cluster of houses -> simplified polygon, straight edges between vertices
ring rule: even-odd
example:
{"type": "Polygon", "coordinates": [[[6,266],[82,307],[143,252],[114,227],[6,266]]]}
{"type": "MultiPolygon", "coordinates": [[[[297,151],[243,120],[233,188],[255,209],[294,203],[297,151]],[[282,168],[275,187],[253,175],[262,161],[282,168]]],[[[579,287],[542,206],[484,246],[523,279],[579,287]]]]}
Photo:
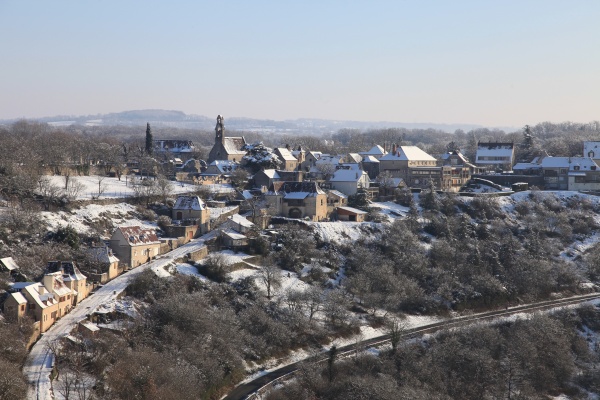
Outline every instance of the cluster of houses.
{"type": "MultiPolygon", "coordinates": [[[[104,245],[88,248],[88,261],[93,264],[96,272],[83,274],[75,261],[50,261],[46,267],[41,282],[17,282],[12,285],[4,302],[4,314],[10,319],[19,319],[29,314],[39,325],[39,332],[43,333],[58,320],[89,295],[95,287],[117,277],[126,270],[135,268],[173,249],[210,230],[210,217],[208,208],[198,196],[179,196],[172,209],[173,225],[168,233],[175,236],[163,238],[158,237],[155,229],[150,229],[137,226],[125,226],[116,228],[111,237],[104,245]]],[[[19,281],[24,276],[19,273],[20,269],[12,257],[0,258],[0,271],[8,272],[19,281]]]]}
{"type": "MultiPolygon", "coordinates": [[[[398,188],[420,189],[433,185],[439,190],[457,192],[473,178],[482,177],[497,184],[506,185],[523,182],[549,189],[600,190],[600,142],[585,142],[582,157],[538,157],[527,163],[515,163],[515,148],[513,143],[493,142],[479,142],[474,164],[457,149],[435,157],[415,146],[376,145],[366,152],[335,155],[286,147],[272,149],[272,156],[278,159],[277,168],[260,170],[250,177],[249,189],[239,193],[251,216],[241,216],[237,207],[213,220],[208,206],[199,196],[179,196],[171,209],[172,221],[162,238],[158,236],[156,230],[135,226],[118,227],[106,243],[89,249],[89,258],[97,268],[83,275],[74,261],[53,261],[48,263],[41,282],[16,282],[4,302],[4,314],[13,319],[29,315],[39,322],[40,332],[44,332],[58,319],[89,295],[95,286],[113,279],[128,269],[135,268],[219,226],[217,236],[222,246],[237,250],[243,249],[248,245],[249,237],[256,233],[255,225],[257,213],[263,229],[271,216],[276,216],[317,221],[337,220],[363,222],[367,212],[348,206],[348,199],[359,192],[369,197],[384,197],[398,188]]],[[[244,137],[226,137],[223,118],[218,116],[215,140],[207,164],[192,159],[185,162],[177,159],[181,174],[200,183],[222,183],[231,181],[232,173],[244,166],[247,144],[244,137]]],[[[155,150],[181,154],[195,150],[190,141],[159,140],[155,150]]],[[[0,268],[18,277],[19,268],[11,257],[0,259],[0,268]]]]}
{"type": "MultiPolygon", "coordinates": [[[[4,312],[9,318],[18,319],[30,314],[39,323],[39,329],[42,334],[60,318],[68,313],[71,309],[88,296],[93,286],[79,270],[74,261],[52,261],[47,264],[42,282],[17,282],[13,285],[9,294],[4,303],[4,312]]],[[[11,272],[19,269],[12,257],[0,259],[0,267],[11,272]]]]}

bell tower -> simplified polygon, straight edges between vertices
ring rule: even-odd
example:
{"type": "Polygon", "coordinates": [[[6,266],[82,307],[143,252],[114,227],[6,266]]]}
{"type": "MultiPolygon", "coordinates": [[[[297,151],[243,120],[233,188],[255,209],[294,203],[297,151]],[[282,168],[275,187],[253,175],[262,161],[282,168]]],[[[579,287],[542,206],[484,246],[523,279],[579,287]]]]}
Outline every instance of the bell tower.
{"type": "Polygon", "coordinates": [[[224,118],[222,115],[218,115],[217,118],[217,122],[215,128],[215,134],[216,132],[215,141],[216,143],[221,142],[223,145],[225,141],[224,132],[224,118]]]}

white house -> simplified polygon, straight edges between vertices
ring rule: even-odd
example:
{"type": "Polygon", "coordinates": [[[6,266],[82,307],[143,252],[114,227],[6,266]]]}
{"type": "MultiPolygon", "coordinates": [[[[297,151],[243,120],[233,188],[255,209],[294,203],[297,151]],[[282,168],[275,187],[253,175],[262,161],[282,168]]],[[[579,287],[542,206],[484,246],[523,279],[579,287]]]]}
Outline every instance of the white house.
{"type": "Polygon", "coordinates": [[[362,188],[366,189],[370,187],[370,180],[368,175],[366,172],[359,168],[358,164],[344,164],[337,170],[329,180],[332,188],[348,196],[356,194],[359,189],[362,188]]]}
{"type": "Polygon", "coordinates": [[[478,146],[476,154],[476,165],[481,167],[494,168],[499,168],[507,171],[511,170],[514,162],[514,143],[510,142],[478,142],[478,146]]]}

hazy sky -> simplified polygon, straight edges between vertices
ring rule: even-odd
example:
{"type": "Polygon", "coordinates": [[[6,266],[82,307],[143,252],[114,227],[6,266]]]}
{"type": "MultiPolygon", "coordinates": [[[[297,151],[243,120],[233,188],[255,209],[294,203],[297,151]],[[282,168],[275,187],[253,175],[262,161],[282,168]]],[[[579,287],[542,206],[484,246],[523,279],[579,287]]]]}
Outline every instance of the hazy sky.
{"type": "Polygon", "coordinates": [[[48,1],[0,0],[0,118],[37,117],[64,114],[80,115],[152,108],[178,110],[193,114],[282,119],[306,117],[347,120],[458,123],[475,123],[491,126],[520,126],[545,121],[588,121],[600,119],[600,0],[553,0],[337,1],[247,1],[138,1],[128,0],[48,1]]]}

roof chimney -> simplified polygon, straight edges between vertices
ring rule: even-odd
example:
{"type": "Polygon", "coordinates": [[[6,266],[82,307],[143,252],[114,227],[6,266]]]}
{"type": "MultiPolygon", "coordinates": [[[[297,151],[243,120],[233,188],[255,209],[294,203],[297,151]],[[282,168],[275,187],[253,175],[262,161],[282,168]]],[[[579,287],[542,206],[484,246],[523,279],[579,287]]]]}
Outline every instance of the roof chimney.
{"type": "Polygon", "coordinates": [[[46,292],[46,290],[44,286],[42,285],[41,284],[38,290],[38,292],[40,295],[44,295],[46,292]]]}

